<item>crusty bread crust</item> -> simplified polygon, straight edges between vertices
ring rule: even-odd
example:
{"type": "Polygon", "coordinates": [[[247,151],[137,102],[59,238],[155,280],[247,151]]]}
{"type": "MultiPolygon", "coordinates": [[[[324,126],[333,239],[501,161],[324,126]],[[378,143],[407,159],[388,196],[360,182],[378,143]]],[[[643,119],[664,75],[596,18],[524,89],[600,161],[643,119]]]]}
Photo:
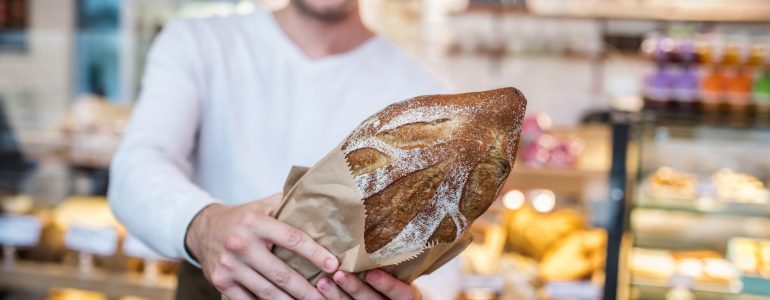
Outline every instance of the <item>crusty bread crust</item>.
{"type": "Polygon", "coordinates": [[[444,95],[420,96],[391,105],[363,122],[346,140],[342,147],[366,209],[365,234],[365,245],[367,253],[382,252],[399,252],[405,248],[422,247],[436,243],[452,242],[464,232],[472,221],[479,217],[491,205],[514,164],[527,101],[519,90],[512,88],[504,88],[484,92],[444,95]]]}

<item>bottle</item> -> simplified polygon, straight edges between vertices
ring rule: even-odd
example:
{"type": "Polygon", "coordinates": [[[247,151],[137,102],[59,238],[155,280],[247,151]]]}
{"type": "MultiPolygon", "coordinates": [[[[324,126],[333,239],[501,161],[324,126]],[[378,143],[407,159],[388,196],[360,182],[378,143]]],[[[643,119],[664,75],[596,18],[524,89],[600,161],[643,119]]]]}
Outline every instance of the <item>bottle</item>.
{"type": "Polygon", "coordinates": [[[739,67],[728,67],[724,69],[725,86],[726,94],[726,101],[728,105],[728,110],[735,116],[744,116],[748,114],[752,88],[752,73],[750,69],[746,67],[741,66],[739,67]]]}
{"type": "Polygon", "coordinates": [[[725,80],[720,66],[715,65],[708,68],[705,74],[701,80],[700,89],[700,102],[703,110],[708,113],[714,113],[719,111],[723,100],[723,95],[725,88],[725,80]]]}
{"type": "Polygon", "coordinates": [[[671,88],[673,84],[672,72],[659,64],[655,71],[647,77],[645,88],[645,97],[644,95],[645,108],[655,110],[661,110],[666,108],[671,98],[671,88]]]}
{"type": "Polygon", "coordinates": [[[767,64],[765,68],[759,72],[753,85],[753,102],[756,108],[756,117],[758,121],[765,122],[770,121],[770,64],[767,64]]]}
{"type": "Polygon", "coordinates": [[[737,66],[745,63],[746,61],[748,49],[747,45],[748,39],[746,36],[740,35],[735,35],[729,37],[728,41],[724,49],[724,52],[722,58],[722,63],[727,66],[737,66]]]}
{"type": "MultiPolygon", "coordinates": [[[[755,67],[761,67],[765,63],[768,58],[766,55],[769,50],[767,44],[760,42],[755,42],[752,46],[749,52],[748,65],[755,67]]],[[[770,61],[767,62],[770,63],[770,61]]]]}
{"type": "Polygon", "coordinates": [[[673,93],[673,97],[677,104],[678,109],[684,112],[688,112],[693,111],[698,98],[699,80],[697,70],[692,66],[687,65],[676,73],[677,76],[674,81],[673,93]]]}

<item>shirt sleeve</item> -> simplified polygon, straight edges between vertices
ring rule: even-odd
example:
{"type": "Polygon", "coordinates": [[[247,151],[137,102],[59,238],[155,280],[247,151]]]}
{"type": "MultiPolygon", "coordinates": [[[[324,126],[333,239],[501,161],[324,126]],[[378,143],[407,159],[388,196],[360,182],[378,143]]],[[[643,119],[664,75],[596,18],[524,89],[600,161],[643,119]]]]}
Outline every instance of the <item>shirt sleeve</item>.
{"type": "Polygon", "coordinates": [[[461,280],[461,262],[459,257],[453,259],[430,274],[420,277],[413,282],[413,284],[420,292],[424,300],[456,299],[460,292],[461,280]]]}
{"type": "Polygon", "coordinates": [[[200,90],[201,61],[196,50],[194,37],[187,21],[171,21],[156,40],[149,54],[138,103],[125,132],[122,143],[111,164],[109,199],[113,212],[129,231],[162,255],[173,258],[184,258],[195,264],[194,259],[187,253],[184,240],[188,226],[196,214],[206,206],[218,201],[190,181],[193,171],[191,159],[196,142],[197,130],[200,124],[200,113],[203,99],[200,90]]]}

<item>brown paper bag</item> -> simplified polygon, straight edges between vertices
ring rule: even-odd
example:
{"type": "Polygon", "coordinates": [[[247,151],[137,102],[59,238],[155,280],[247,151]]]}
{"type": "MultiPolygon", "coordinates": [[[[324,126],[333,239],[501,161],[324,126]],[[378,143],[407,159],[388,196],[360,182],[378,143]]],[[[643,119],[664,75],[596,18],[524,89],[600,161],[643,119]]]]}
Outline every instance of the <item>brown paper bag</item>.
{"type": "MultiPolygon", "coordinates": [[[[467,232],[453,243],[440,244],[396,257],[374,258],[364,250],[364,228],[365,214],[364,205],[339,145],[312,168],[295,167],[291,170],[284,188],[284,197],[282,205],[275,215],[277,219],[303,231],[340,259],[340,270],[355,273],[377,268],[381,268],[403,281],[410,282],[421,275],[428,274],[447,262],[464,250],[471,243],[471,235],[467,232]]],[[[285,249],[277,247],[272,250],[276,255],[314,284],[327,275],[303,258],[285,249]]]]}

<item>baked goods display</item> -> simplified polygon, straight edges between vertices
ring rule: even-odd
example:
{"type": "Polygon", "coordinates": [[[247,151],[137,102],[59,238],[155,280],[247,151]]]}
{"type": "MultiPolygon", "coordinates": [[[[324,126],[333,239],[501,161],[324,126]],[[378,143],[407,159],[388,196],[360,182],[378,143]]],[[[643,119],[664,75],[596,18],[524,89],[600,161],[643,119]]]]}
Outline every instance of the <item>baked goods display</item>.
{"type": "Polygon", "coordinates": [[[724,168],[713,173],[708,180],[700,181],[697,175],[687,172],[676,170],[670,167],[661,167],[645,179],[643,188],[649,200],[658,201],[698,201],[702,198],[716,200],[720,202],[729,202],[762,204],[770,202],[768,191],[765,184],[758,178],[747,173],[738,172],[724,168]]]}
{"type": "Polygon", "coordinates": [[[667,279],[674,274],[677,266],[675,260],[668,251],[662,250],[653,250],[634,248],[631,254],[628,265],[631,273],[635,278],[647,278],[657,280],[663,280],[667,279]]]}
{"type": "Polygon", "coordinates": [[[590,279],[594,274],[603,273],[606,250],[606,232],[602,229],[588,229],[583,215],[575,210],[567,209],[558,210],[548,213],[539,213],[527,205],[518,209],[509,211],[504,222],[507,226],[508,236],[508,249],[518,254],[533,258],[538,262],[538,277],[544,281],[568,281],[590,279]]]}
{"type": "Polygon", "coordinates": [[[749,174],[737,172],[727,169],[721,169],[712,175],[712,181],[715,186],[717,199],[725,201],[730,201],[748,203],[768,203],[768,192],[764,183],[757,178],[749,174]]]}
{"type": "Polygon", "coordinates": [[[636,248],[632,251],[629,266],[632,277],[636,280],[650,280],[660,282],[666,282],[675,276],[693,278],[697,284],[708,284],[726,287],[738,279],[738,274],[736,269],[729,261],[725,259],[717,252],[705,250],[701,251],[677,251],[642,249],[636,248]]]}
{"type": "Polygon", "coordinates": [[[514,164],[526,102],[522,94],[512,88],[476,93],[423,96],[391,105],[366,120],[347,138],[342,147],[366,210],[365,233],[365,248],[368,253],[404,253],[429,245],[452,242],[462,234],[471,222],[484,213],[494,200],[514,164]]]}
{"type": "Polygon", "coordinates": [[[478,276],[501,277],[503,284],[499,299],[549,299],[549,288],[553,283],[570,282],[597,287],[603,283],[607,236],[603,229],[587,229],[582,213],[569,209],[562,209],[547,213],[540,213],[528,206],[523,206],[516,209],[506,209],[501,225],[490,225],[483,222],[474,225],[474,231],[483,230],[483,238],[469,246],[461,255],[463,263],[463,271],[478,276]],[[502,232],[506,235],[507,244],[504,250],[499,243],[502,232]]]}
{"type": "Polygon", "coordinates": [[[567,281],[584,279],[589,277],[596,272],[603,272],[605,260],[607,239],[606,232],[601,229],[593,229],[591,230],[580,230],[572,233],[552,247],[545,254],[540,263],[540,277],[548,281],[567,281]]]}
{"type": "Polygon", "coordinates": [[[657,171],[650,175],[646,182],[646,188],[649,195],[656,198],[679,199],[686,199],[693,200],[697,197],[698,187],[698,183],[697,176],[694,174],[675,170],[669,167],[660,167],[657,171]]]}
{"type": "Polygon", "coordinates": [[[542,258],[550,248],[566,237],[571,233],[581,229],[585,226],[585,220],[582,214],[576,211],[568,209],[564,209],[544,214],[536,211],[527,205],[516,210],[513,210],[507,213],[505,222],[508,233],[508,241],[509,249],[515,252],[538,259],[542,258]]]}
{"type": "Polygon", "coordinates": [[[745,275],[763,277],[770,280],[770,240],[763,240],[747,238],[735,238],[730,241],[729,253],[730,259],[741,273],[745,275]]]}

